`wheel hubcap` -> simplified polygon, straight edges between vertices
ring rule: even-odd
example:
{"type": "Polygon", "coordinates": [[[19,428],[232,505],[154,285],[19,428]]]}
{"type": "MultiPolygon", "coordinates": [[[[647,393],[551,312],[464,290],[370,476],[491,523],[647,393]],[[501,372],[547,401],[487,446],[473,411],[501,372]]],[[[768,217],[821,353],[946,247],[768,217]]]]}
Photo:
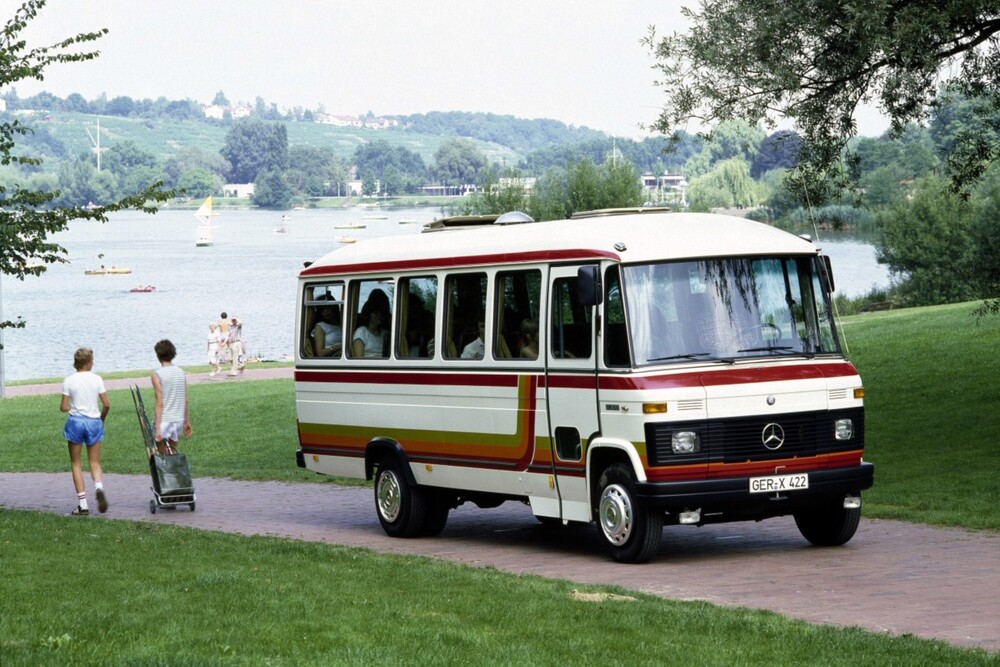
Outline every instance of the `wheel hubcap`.
{"type": "Polygon", "coordinates": [[[617,484],[613,484],[605,488],[601,495],[599,507],[599,515],[602,532],[608,541],[617,547],[626,543],[631,533],[633,525],[633,512],[630,499],[624,488],[617,484]]]}
{"type": "Polygon", "coordinates": [[[399,481],[393,471],[387,471],[380,474],[376,492],[378,509],[381,516],[388,522],[393,523],[398,517],[400,512],[401,502],[400,486],[399,481]]]}

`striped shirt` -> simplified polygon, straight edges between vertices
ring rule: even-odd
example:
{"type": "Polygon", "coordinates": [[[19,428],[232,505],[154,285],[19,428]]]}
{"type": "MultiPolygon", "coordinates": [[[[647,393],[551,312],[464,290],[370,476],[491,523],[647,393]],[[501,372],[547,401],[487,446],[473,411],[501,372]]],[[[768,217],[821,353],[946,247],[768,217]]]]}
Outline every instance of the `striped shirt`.
{"type": "Polygon", "coordinates": [[[160,381],[163,399],[163,409],[161,418],[162,422],[183,422],[185,418],[186,391],[185,374],[181,367],[170,365],[159,368],[154,371],[160,381]]]}

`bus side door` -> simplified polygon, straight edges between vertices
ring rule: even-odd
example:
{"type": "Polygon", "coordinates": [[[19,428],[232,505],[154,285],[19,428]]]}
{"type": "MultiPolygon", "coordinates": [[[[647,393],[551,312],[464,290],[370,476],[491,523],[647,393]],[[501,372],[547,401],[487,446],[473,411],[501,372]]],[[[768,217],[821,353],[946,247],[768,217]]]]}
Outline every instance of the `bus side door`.
{"type": "Polygon", "coordinates": [[[549,274],[547,310],[541,343],[544,347],[545,373],[545,393],[548,407],[550,455],[552,470],[560,500],[562,520],[591,521],[591,511],[586,482],[586,449],[589,438],[598,431],[597,394],[594,341],[595,337],[594,308],[582,305],[579,298],[577,266],[552,267],[549,274]]]}

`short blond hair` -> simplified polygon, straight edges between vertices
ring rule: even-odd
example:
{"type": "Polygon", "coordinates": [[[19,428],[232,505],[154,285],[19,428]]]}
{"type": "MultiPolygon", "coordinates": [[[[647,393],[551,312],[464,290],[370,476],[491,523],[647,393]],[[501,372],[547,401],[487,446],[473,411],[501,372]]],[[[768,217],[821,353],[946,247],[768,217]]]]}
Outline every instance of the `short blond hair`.
{"type": "Polygon", "coordinates": [[[74,367],[76,370],[80,370],[93,362],[93,350],[88,347],[82,347],[77,349],[74,355],[74,367]]]}

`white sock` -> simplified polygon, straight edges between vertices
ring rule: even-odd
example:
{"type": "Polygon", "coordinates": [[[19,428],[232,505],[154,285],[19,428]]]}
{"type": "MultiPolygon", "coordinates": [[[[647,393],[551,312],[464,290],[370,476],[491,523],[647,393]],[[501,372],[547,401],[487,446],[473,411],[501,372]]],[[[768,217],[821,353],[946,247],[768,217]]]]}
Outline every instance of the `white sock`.
{"type": "Polygon", "coordinates": [[[88,508],[86,496],[86,492],[78,493],[78,504],[81,509],[87,510],[88,508]]]}
{"type": "Polygon", "coordinates": [[[97,482],[95,482],[95,490],[98,490],[103,489],[103,482],[99,481],[97,482]]]}

